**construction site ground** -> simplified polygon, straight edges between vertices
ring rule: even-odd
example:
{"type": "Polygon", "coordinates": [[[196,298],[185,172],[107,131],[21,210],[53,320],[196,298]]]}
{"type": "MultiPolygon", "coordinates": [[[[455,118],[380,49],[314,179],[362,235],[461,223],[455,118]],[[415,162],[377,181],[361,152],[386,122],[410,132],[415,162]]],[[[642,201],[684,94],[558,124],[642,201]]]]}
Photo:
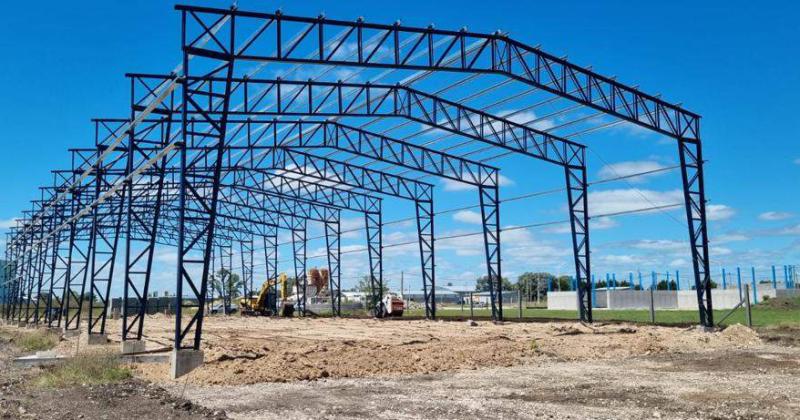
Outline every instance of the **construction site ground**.
{"type": "MultiPolygon", "coordinates": [[[[168,364],[142,364],[134,366],[134,382],[165,390],[172,402],[188,400],[212,413],[235,418],[477,418],[800,418],[800,349],[792,339],[800,330],[790,327],[757,333],[738,324],[713,333],[691,328],[662,327],[632,324],[596,324],[588,326],[573,322],[490,323],[478,322],[309,318],[299,319],[212,316],[205,318],[203,344],[205,365],[179,380],[168,380],[168,364]]],[[[148,350],[170,346],[175,319],[159,315],[146,319],[148,350]]],[[[60,342],[55,350],[65,355],[86,348],[76,337],[60,342]]],[[[119,319],[109,322],[109,331],[120,331],[119,319]]],[[[108,338],[117,342],[120,337],[113,334],[108,338]]]]}

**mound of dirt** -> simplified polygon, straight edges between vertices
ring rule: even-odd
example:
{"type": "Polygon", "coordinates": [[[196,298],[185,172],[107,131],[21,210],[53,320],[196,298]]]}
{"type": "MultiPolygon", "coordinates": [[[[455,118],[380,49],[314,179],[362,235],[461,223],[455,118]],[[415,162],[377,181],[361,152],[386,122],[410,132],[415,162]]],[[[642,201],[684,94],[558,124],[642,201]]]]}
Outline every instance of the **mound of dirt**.
{"type": "MultiPolygon", "coordinates": [[[[203,345],[206,363],[184,379],[197,384],[247,384],[333,378],[393,377],[451,371],[536,364],[551,360],[572,361],[611,359],[618,360],[645,355],[665,353],[683,353],[714,349],[746,348],[764,345],[754,331],[742,326],[732,326],[721,332],[708,333],[693,328],[689,329],[619,324],[584,324],[573,322],[495,324],[479,321],[474,327],[462,322],[435,322],[419,320],[391,320],[308,318],[282,319],[227,317],[208,317],[205,325],[203,345]]],[[[167,318],[147,318],[148,348],[160,347],[158,343],[169,342],[173,326],[167,318]]],[[[168,382],[168,365],[151,365],[136,366],[137,375],[158,382],[168,382]]]]}
{"type": "Polygon", "coordinates": [[[800,310],[800,297],[777,297],[779,298],[766,299],[757,305],[758,307],[774,309],[787,310],[800,310]]]}
{"type": "Polygon", "coordinates": [[[737,346],[749,346],[761,344],[761,340],[758,334],[752,329],[740,324],[736,324],[729,326],[719,333],[719,336],[737,346]]]}

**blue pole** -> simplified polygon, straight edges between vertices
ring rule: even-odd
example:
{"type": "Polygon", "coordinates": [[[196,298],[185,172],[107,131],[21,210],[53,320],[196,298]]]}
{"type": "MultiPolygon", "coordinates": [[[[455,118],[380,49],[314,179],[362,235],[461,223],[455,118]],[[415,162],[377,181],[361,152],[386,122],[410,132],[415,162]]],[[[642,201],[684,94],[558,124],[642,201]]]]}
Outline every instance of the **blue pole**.
{"type": "Polygon", "coordinates": [[[629,286],[632,291],[634,289],[633,274],[632,272],[629,272],[629,286]]]}
{"type": "Polygon", "coordinates": [[[643,290],[642,283],[642,275],[641,271],[638,271],[638,277],[639,289],[642,290],[643,290]]]}
{"type": "Polygon", "coordinates": [[[680,290],[680,281],[679,270],[676,270],[676,290],[680,290]]]}
{"type": "Polygon", "coordinates": [[[786,265],[784,265],[784,286],[787,288],[789,288],[789,283],[788,266],[786,265]]]}
{"type": "Polygon", "coordinates": [[[656,275],[655,271],[651,271],[651,289],[657,289],[656,276],[656,275]]]}
{"type": "Polygon", "coordinates": [[[737,283],[739,291],[740,298],[740,302],[742,299],[742,291],[741,276],[741,272],[740,267],[737,267],[737,283]]]}
{"type": "Polygon", "coordinates": [[[666,278],[667,290],[671,290],[670,279],[670,274],[668,270],[666,273],[666,278]]]}
{"type": "Polygon", "coordinates": [[[757,285],[756,280],[755,269],[752,265],[751,268],[751,278],[753,293],[753,301],[756,305],[758,302],[757,285]]]}
{"type": "Polygon", "coordinates": [[[572,289],[573,291],[577,291],[577,282],[575,278],[576,277],[572,277],[572,289]]]}
{"type": "Polygon", "coordinates": [[[596,275],[592,274],[591,279],[592,299],[592,303],[593,307],[597,307],[597,297],[595,283],[595,276],[596,275]]]}
{"type": "Polygon", "coordinates": [[[776,270],[774,265],[773,264],[771,268],[772,270],[772,282],[773,288],[777,289],[777,281],[776,270]]]}
{"type": "Polygon", "coordinates": [[[616,290],[617,287],[617,284],[616,277],[615,273],[612,273],[612,278],[613,286],[616,290]]]}
{"type": "Polygon", "coordinates": [[[606,273],[605,278],[606,285],[606,289],[609,289],[610,287],[610,277],[609,273],[606,273]]]}
{"type": "Polygon", "coordinates": [[[552,291],[552,278],[548,277],[548,292],[552,291]]]}
{"type": "Polygon", "coordinates": [[[724,267],[722,269],[722,281],[723,289],[726,289],[727,287],[727,280],[726,271],[724,267]]]}

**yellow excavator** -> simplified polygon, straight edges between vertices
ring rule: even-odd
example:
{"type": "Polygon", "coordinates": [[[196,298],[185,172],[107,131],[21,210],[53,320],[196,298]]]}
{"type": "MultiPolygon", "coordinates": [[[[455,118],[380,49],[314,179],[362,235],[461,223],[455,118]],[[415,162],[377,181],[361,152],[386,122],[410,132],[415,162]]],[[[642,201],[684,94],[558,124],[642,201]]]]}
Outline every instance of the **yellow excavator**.
{"type": "Polygon", "coordinates": [[[281,312],[285,317],[288,312],[293,312],[294,304],[287,301],[287,277],[285,273],[281,273],[277,279],[269,279],[263,283],[258,294],[254,296],[240,298],[239,303],[240,314],[243,316],[247,315],[256,316],[270,316],[274,314],[277,306],[277,297],[276,286],[280,283],[280,300],[284,306],[281,312]],[[291,311],[286,309],[287,305],[291,307],[291,311]]]}

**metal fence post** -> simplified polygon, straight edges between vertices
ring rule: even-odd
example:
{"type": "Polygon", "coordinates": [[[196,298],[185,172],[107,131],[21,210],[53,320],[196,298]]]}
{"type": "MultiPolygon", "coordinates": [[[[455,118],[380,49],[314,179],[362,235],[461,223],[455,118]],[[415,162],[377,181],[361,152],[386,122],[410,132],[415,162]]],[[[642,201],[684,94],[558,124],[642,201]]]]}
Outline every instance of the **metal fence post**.
{"type": "Polygon", "coordinates": [[[741,301],[743,297],[742,295],[742,291],[741,272],[740,267],[737,267],[737,283],[739,292],[740,300],[741,301]]]}
{"type": "Polygon", "coordinates": [[[752,320],[751,305],[749,293],[749,287],[746,283],[745,286],[745,294],[744,292],[745,300],[745,307],[746,313],[745,311],[746,321],[748,327],[752,327],[752,320]]]}
{"type": "Polygon", "coordinates": [[[773,288],[777,289],[777,281],[776,270],[774,265],[771,266],[772,272],[772,282],[773,288]]]}
{"type": "Polygon", "coordinates": [[[727,277],[725,268],[723,266],[722,271],[722,286],[723,290],[727,289],[727,277]]]}
{"type": "Polygon", "coordinates": [[[653,288],[650,288],[650,292],[649,293],[650,297],[649,314],[650,318],[650,322],[655,325],[655,313],[654,296],[654,292],[653,288]]]}
{"type": "Polygon", "coordinates": [[[470,317],[471,319],[474,318],[474,307],[473,292],[470,292],[469,296],[470,300],[470,317]]]}

